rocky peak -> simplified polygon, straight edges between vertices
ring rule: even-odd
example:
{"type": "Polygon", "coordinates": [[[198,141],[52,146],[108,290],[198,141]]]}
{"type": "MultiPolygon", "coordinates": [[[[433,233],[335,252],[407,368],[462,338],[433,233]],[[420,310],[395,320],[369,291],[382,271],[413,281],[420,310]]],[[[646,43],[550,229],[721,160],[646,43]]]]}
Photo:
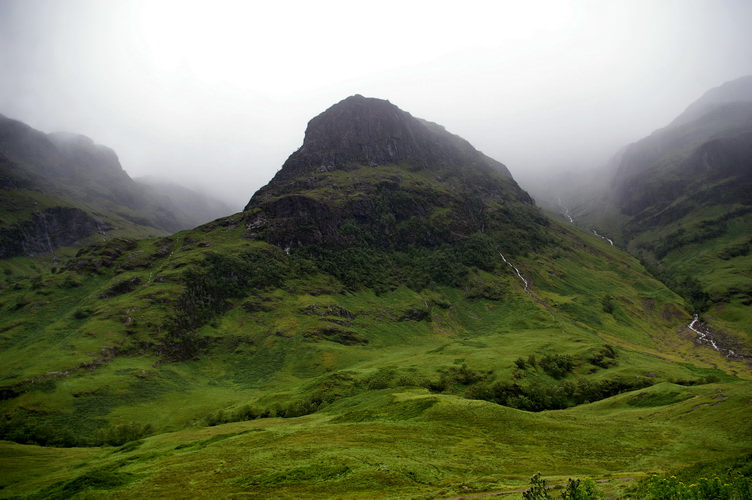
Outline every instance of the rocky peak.
{"type": "Polygon", "coordinates": [[[334,105],[308,123],[303,146],[291,155],[271,182],[254,194],[245,209],[248,235],[288,248],[309,245],[336,247],[364,244],[393,248],[404,248],[414,245],[440,245],[463,240],[476,233],[505,232],[523,236],[521,246],[531,243],[544,221],[528,194],[518,186],[505,166],[473,148],[467,141],[448,132],[440,125],[416,118],[387,101],[354,95],[334,105]]]}
{"type": "Polygon", "coordinates": [[[332,106],[309,122],[302,147],[289,158],[275,180],[285,180],[312,171],[329,171],[355,165],[374,166],[407,162],[417,167],[464,166],[471,164],[485,168],[493,168],[509,175],[506,167],[482,154],[463,139],[446,131],[442,126],[414,117],[386,100],[353,95],[332,106]]]}

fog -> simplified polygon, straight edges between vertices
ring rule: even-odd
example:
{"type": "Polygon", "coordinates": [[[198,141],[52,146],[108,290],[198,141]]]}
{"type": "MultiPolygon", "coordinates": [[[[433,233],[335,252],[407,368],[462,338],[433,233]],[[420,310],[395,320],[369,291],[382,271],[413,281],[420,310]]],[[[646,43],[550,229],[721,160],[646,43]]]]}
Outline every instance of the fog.
{"type": "Polygon", "coordinates": [[[153,175],[207,191],[240,210],[254,192],[267,182],[301,143],[307,121],[339,100],[356,93],[387,99],[415,116],[437,122],[509,167],[523,187],[537,178],[604,164],[619,148],[668,123],[704,91],[752,72],[752,3],[746,0],[502,1],[306,1],[74,0],[0,0],[0,112],[46,132],[65,131],[81,133],[116,150],[125,170],[133,177],[153,175]]]}

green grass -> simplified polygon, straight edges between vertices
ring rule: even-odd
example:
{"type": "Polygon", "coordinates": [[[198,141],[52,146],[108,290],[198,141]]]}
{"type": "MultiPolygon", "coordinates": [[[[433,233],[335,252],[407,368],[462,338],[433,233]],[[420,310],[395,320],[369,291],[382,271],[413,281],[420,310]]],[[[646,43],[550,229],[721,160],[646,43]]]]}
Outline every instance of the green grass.
{"type": "Polygon", "coordinates": [[[550,479],[563,481],[572,476],[602,478],[641,477],[650,472],[665,472],[693,463],[728,459],[749,451],[750,430],[748,405],[749,381],[698,387],[660,385],[643,391],[663,398],[658,406],[635,406],[629,403],[639,395],[626,394],[598,403],[564,411],[529,413],[447,395],[433,395],[416,389],[400,392],[376,391],[339,402],[320,414],[294,419],[267,419],[189,430],[155,436],[126,447],[81,450],[75,459],[65,457],[71,451],[4,444],[0,448],[11,470],[29,463],[15,460],[20,451],[39,461],[30,474],[5,476],[3,496],[32,491],[28,487],[47,488],[46,493],[86,485],[90,492],[115,498],[169,496],[175,492],[194,497],[245,495],[256,498],[325,498],[341,496],[352,498],[397,498],[421,496],[451,496],[465,493],[506,490],[526,486],[529,476],[541,469],[550,479]],[[62,471],[54,467],[62,462],[70,465],[62,471]],[[663,394],[676,393],[668,404],[663,394]]]}
{"type": "Polygon", "coordinates": [[[115,242],[82,252],[70,267],[7,287],[0,298],[1,385],[18,393],[0,403],[7,438],[94,445],[111,439],[132,439],[122,447],[48,448],[3,442],[0,453],[8,468],[0,495],[143,497],[168,496],[177,491],[191,497],[390,498],[457,495],[524,487],[538,470],[557,482],[570,476],[607,478],[638,477],[708,460],[734,458],[749,448],[749,367],[696,344],[686,325],[691,319],[678,296],[647,275],[636,260],[590,235],[556,223],[550,229],[557,244],[512,260],[531,284],[527,293],[515,272],[500,260],[484,270],[473,268],[461,287],[432,286],[416,291],[404,285],[385,291],[348,287],[293,256],[277,254],[287,273],[280,287],[256,286],[223,298],[226,302],[193,332],[200,345],[196,355],[177,361],[164,358],[160,348],[176,314],[175,299],[184,293],[188,270],[202,270],[206,248],[234,255],[268,251],[266,244],[242,238],[243,225],[229,217],[228,222],[130,245],[115,242]],[[470,398],[474,382],[461,379],[464,372],[489,385],[501,382],[554,390],[563,383],[639,380],[651,385],[598,401],[562,410],[531,413],[470,398]],[[559,380],[546,373],[541,360],[558,356],[573,361],[559,380]],[[608,344],[614,361],[599,366],[590,360],[608,344]],[[21,453],[27,454],[25,476],[10,462],[21,453]],[[538,361],[520,369],[516,362],[533,357],[538,361]],[[606,295],[612,298],[609,312],[603,309],[606,295]],[[108,265],[101,259],[117,253],[108,265]]]}

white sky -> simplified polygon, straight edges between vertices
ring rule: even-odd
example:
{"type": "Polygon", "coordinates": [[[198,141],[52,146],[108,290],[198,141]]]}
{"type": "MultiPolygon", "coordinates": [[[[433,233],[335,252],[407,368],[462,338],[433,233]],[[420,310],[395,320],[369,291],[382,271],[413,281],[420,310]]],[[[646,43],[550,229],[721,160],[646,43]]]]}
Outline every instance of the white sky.
{"type": "Polygon", "coordinates": [[[356,93],[387,99],[415,116],[438,122],[507,166],[520,182],[555,171],[603,164],[617,149],[668,123],[704,91],[752,72],[752,0],[437,1],[385,0],[376,1],[82,0],[0,0],[0,112],[46,132],[62,130],[81,133],[114,149],[130,176],[155,175],[216,194],[239,210],[301,144],[307,121],[341,99],[356,93]]]}

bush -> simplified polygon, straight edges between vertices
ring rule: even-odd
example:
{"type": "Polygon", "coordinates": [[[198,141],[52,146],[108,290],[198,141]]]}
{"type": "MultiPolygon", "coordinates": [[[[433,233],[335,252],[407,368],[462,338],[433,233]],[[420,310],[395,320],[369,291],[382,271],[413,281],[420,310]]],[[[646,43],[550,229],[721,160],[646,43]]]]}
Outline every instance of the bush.
{"type": "MultiPolygon", "coordinates": [[[[527,411],[539,411],[560,409],[600,400],[620,393],[645,387],[652,384],[651,380],[638,378],[632,379],[619,378],[595,382],[585,378],[580,378],[576,382],[567,380],[557,384],[549,385],[536,382],[523,385],[515,382],[499,381],[489,385],[484,380],[474,384],[466,389],[465,396],[471,399],[483,400],[510,407],[527,411]]],[[[443,392],[448,390],[448,384],[444,378],[439,383],[428,388],[435,392],[443,392]]]]}
{"type": "Polygon", "coordinates": [[[574,366],[574,360],[571,356],[554,354],[545,356],[540,360],[540,366],[548,375],[556,379],[561,379],[571,372],[574,366]]]}
{"type": "Polygon", "coordinates": [[[590,356],[587,360],[590,363],[594,365],[605,369],[618,364],[616,360],[617,354],[613,347],[609,345],[604,345],[599,351],[590,356]]]}
{"type": "Polygon", "coordinates": [[[530,480],[530,487],[527,491],[523,492],[523,500],[541,500],[550,499],[548,488],[546,482],[546,480],[541,477],[540,473],[536,473],[530,480]]]}
{"type": "MultiPolygon", "coordinates": [[[[559,497],[564,500],[597,500],[604,497],[597,489],[594,481],[590,480],[570,479],[559,497]]],[[[546,484],[546,480],[541,477],[540,473],[536,473],[530,480],[530,487],[527,491],[523,492],[523,499],[528,500],[544,500],[556,498],[546,484]]]]}

